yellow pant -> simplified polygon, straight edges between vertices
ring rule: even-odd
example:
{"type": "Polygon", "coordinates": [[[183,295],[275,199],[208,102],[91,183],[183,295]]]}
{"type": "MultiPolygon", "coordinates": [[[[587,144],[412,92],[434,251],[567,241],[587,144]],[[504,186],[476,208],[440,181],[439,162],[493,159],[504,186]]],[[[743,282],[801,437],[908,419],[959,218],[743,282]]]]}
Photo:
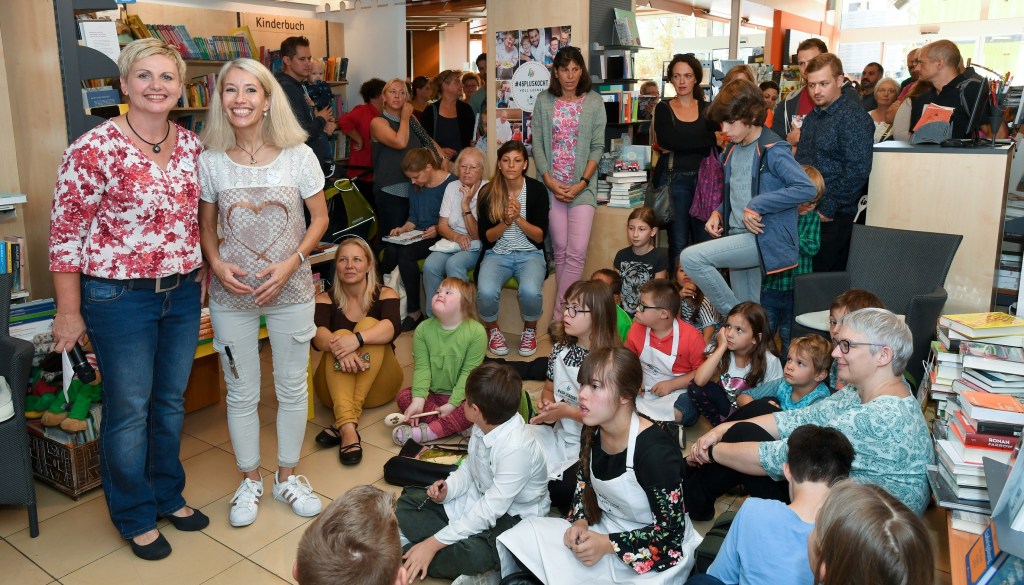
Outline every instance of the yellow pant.
{"type": "MultiPolygon", "coordinates": [[[[324,405],[332,408],[335,416],[335,426],[339,428],[346,423],[358,423],[363,407],[372,408],[384,405],[393,400],[400,388],[403,378],[403,371],[390,344],[367,345],[359,350],[359,354],[366,353],[370,354],[369,369],[355,374],[335,370],[333,356],[325,352],[314,375],[313,386],[318,397],[324,405]]],[[[354,332],[364,331],[379,323],[375,318],[367,317],[359,321],[354,328],[354,332]]],[[[339,330],[336,335],[353,333],[353,331],[339,330]]]]}

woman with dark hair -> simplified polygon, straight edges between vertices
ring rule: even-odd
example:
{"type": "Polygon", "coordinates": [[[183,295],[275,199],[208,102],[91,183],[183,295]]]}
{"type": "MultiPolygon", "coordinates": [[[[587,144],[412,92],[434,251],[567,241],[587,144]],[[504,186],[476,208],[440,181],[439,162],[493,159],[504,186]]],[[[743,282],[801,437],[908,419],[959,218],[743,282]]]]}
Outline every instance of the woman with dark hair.
{"type": "Polygon", "coordinates": [[[676,54],[666,70],[666,78],[672,85],[676,94],[674,98],[660,101],[655,108],[652,125],[651,142],[662,154],[652,176],[655,185],[671,184],[675,220],[668,227],[670,260],[677,260],[681,251],[692,242],[700,241],[701,228],[699,221],[691,218],[688,212],[692,203],[697,182],[697,173],[703,159],[712,153],[717,141],[715,133],[719,126],[705,118],[706,105],[700,85],[703,79],[703,69],[700,62],[691,54],[676,54]]]}
{"type": "Polygon", "coordinates": [[[574,47],[564,47],[554,57],[549,90],[537,96],[532,119],[532,128],[535,136],[533,152],[538,174],[551,195],[550,226],[556,277],[557,292],[552,321],[561,321],[565,290],[582,276],[596,206],[597,170],[604,148],[606,117],[602,97],[592,90],[590,78],[580,50],[574,47]]]}
{"type": "Polygon", "coordinates": [[[409,88],[409,101],[413,107],[414,115],[416,119],[422,121],[422,115],[429,102],[430,94],[430,78],[420,75],[413,79],[409,88]]]}
{"type": "Polygon", "coordinates": [[[497,324],[501,289],[513,275],[518,283],[518,298],[525,323],[519,350],[521,356],[527,357],[536,352],[536,325],[543,309],[542,287],[547,272],[544,251],[544,236],[548,226],[549,203],[548,194],[540,182],[525,176],[528,165],[528,155],[524,145],[517,141],[507,141],[497,150],[497,165],[491,182],[482,188],[478,200],[478,231],[482,246],[482,253],[476,273],[479,314],[488,331],[488,350],[496,356],[508,355],[508,346],[497,324]]]}
{"type": "Polygon", "coordinates": [[[373,190],[374,182],[371,146],[370,126],[373,120],[383,112],[383,90],[386,82],[378,78],[373,78],[361,84],[360,93],[364,103],[356,106],[338,120],[339,128],[351,141],[351,151],[348,163],[347,175],[371,205],[375,207],[375,200],[373,190]]]}
{"type": "Polygon", "coordinates": [[[471,145],[475,119],[472,107],[467,103],[460,100],[463,91],[462,74],[456,70],[446,70],[437,75],[431,82],[432,96],[436,101],[426,106],[421,117],[421,121],[428,134],[441,146],[441,153],[450,161],[454,161],[459,152],[464,148],[471,145]]]}
{"type": "Polygon", "coordinates": [[[731,143],[722,155],[725,165],[725,185],[722,204],[712,214],[705,227],[713,239],[684,249],[680,256],[681,266],[721,313],[726,314],[737,304],[746,301],[760,301],[761,273],[773,274],[796,267],[798,263],[797,205],[815,199],[816,189],[783,140],[770,131],[762,131],[767,109],[761,90],[750,81],[736,80],[725,86],[707,112],[708,119],[720,124],[731,143]],[[729,268],[731,289],[718,270],[723,268],[729,268]]]}

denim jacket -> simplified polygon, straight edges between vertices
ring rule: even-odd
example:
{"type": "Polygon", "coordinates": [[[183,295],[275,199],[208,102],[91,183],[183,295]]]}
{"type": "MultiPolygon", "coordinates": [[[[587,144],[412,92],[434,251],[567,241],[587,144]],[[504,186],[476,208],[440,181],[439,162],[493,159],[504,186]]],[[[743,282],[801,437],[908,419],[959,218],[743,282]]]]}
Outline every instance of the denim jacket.
{"type": "MultiPolygon", "coordinates": [[[[752,190],[754,194],[745,208],[760,215],[764,232],[756,236],[763,273],[771,274],[789,269],[797,266],[799,257],[799,241],[797,227],[798,216],[797,205],[814,199],[816,190],[807,175],[794,158],[789,144],[767,128],[763,128],[761,134],[757,140],[753,168],[752,190]]],[[[730,160],[735,144],[729,144],[722,155],[725,175],[723,201],[718,210],[725,224],[730,216],[730,183],[731,169],[730,160]]]]}

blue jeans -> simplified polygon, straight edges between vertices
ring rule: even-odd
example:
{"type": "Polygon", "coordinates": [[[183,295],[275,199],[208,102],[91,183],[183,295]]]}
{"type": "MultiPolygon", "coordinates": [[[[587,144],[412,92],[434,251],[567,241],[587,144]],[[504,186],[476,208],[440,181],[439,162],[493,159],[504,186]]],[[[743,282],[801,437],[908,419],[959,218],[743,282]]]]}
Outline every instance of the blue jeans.
{"type": "Polygon", "coordinates": [[[184,392],[187,385],[197,343],[200,317],[199,284],[188,279],[171,291],[156,293],[151,290],[130,290],[124,285],[99,281],[83,276],[81,286],[81,311],[103,375],[102,391],[103,419],[100,436],[100,473],[111,520],[124,539],[129,539],[156,528],[157,517],[168,515],[184,506],[185,473],[179,459],[181,433],[184,415],[184,392]]]}
{"type": "MultiPolygon", "coordinates": [[[[692,204],[696,187],[697,177],[696,173],[690,174],[685,174],[681,172],[675,172],[667,179],[671,181],[672,200],[675,218],[672,224],[668,227],[669,257],[673,263],[678,257],[679,253],[693,242],[699,234],[703,232],[703,225],[689,216],[689,210],[692,204]]],[[[663,183],[664,177],[658,182],[663,183]]]]}
{"type": "Polygon", "coordinates": [[[447,277],[458,278],[465,281],[469,280],[468,271],[475,267],[480,254],[480,250],[465,250],[453,253],[439,252],[431,252],[424,262],[423,269],[423,283],[426,301],[425,312],[428,317],[433,317],[431,301],[442,281],[447,277]]]}
{"type": "Polygon", "coordinates": [[[676,399],[674,403],[674,408],[677,414],[677,418],[676,422],[686,427],[693,426],[699,420],[701,412],[694,406],[688,392],[683,391],[676,399]]]}
{"type": "Polygon", "coordinates": [[[518,283],[518,296],[523,319],[528,322],[538,320],[542,313],[543,307],[542,289],[547,273],[546,261],[542,250],[537,249],[529,251],[517,251],[507,254],[497,254],[490,250],[485,253],[477,275],[478,297],[478,307],[481,319],[488,323],[497,321],[502,287],[514,275],[518,283]]]}
{"type": "Polygon", "coordinates": [[[780,357],[784,364],[788,354],[788,350],[791,339],[791,327],[793,318],[794,298],[794,291],[781,291],[761,289],[760,301],[767,313],[769,321],[770,338],[773,339],[776,332],[780,335],[782,346],[780,357]]]}
{"type": "Polygon", "coordinates": [[[717,578],[708,574],[695,574],[686,581],[684,585],[725,585],[725,583],[717,578]]]}
{"type": "Polygon", "coordinates": [[[759,302],[761,283],[761,270],[760,259],[755,236],[747,231],[736,235],[725,236],[695,245],[683,250],[680,256],[680,263],[685,271],[712,302],[722,315],[727,315],[735,305],[745,301],[759,302]],[[731,288],[726,283],[720,271],[723,267],[729,269],[731,288]]]}

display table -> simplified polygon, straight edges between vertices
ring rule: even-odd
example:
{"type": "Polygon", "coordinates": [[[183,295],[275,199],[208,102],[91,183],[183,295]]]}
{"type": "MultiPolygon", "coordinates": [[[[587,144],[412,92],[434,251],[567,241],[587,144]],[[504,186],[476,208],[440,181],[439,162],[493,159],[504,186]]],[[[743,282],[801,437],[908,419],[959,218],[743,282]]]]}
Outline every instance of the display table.
{"type": "Polygon", "coordinates": [[[948,295],[944,313],[986,312],[992,309],[995,277],[999,261],[1012,147],[1004,146],[967,149],[909,144],[905,142],[884,142],[875,145],[870,178],[866,224],[873,226],[962,235],[963,239],[955,256],[944,285],[948,295]]]}

